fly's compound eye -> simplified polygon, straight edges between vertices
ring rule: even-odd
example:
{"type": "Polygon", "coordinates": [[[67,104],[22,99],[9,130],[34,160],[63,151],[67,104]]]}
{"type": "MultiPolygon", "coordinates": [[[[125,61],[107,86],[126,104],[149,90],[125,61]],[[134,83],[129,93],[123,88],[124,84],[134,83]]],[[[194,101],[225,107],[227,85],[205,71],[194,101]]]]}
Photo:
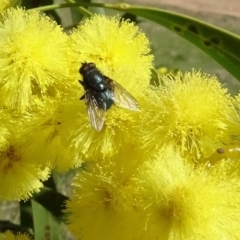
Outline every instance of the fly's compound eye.
{"type": "Polygon", "coordinates": [[[79,72],[81,75],[85,75],[87,73],[91,70],[96,68],[96,65],[93,63],[89,63],[85,62],[83,63],[82,64],[82,65],[79,70],[79,72]]]}
{"type": "Polygon", "coordinates": [[[96,65],[93,63],[88,63],[88,68],[91,69],[96,68],[96,65]]]}
{"type": "Polygon", "coordinates": [[[82,65],[79,70],[79,73],[83,75],[88,69],[88,65],[85,61],[83,64],[82,62],[82,65]]]}

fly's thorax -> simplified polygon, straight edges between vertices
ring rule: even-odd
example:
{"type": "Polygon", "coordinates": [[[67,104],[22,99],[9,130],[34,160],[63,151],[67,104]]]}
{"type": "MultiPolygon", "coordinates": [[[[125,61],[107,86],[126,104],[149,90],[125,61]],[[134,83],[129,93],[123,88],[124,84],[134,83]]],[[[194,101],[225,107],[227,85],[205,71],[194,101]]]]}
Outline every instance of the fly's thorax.
{"type": "Polygon", "coordinates": [[[84,81],[87,87],[92,89],[96,91],[104,91],[107,87],[106,82],[103,75],[98,71],[92,71],[88,73],[87,73],[85,77],[84,76],[84,81]]]}

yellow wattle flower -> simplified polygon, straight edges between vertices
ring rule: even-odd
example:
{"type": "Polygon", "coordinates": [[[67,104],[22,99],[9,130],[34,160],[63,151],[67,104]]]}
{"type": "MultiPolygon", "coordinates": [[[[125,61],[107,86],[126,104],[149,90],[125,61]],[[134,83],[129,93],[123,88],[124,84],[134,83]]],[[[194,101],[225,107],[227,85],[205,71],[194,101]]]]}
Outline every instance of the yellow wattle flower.
{"type": "Polygon", "coordinates": [[[113,106],[111,110],[107,112],[107,116],[105,125],[102,131],[98,132],[90,125],[84,101],[80,101],[78,97],[69,99],[66,101],[59,96],[52,100],[47,98],[42,101],[35,99],[35,105],[32,109],[24,118],[23,124],[21,126],[21,134],[19,138],[19,143],[24,153],[27,157],[44,166],[49,166],[59,171],[65,171],[72,168],[79,167],[84,160],[95,161],[112,156],[125,149],[136,147],[140,112],[133,112],[113,106]]]}
{"type": "Polygon", "coordinates": [[[102,15],[94,15],[93,17],[84,21],[74,30],[70,36],[70,41],[72,52],[70,53],[72,56],[72,72],[76,79],[79,77],[77,69],[79,69],[82,62],[94,62],[101,72],[107,76],[118,82],[135,97],[144,89],[148,86],[150,79],[153,57],[150,53],[149,41],[143,32],[140,31],[138,27],[128,21],[120,21],[120,16],[109,17],[102,15]]]}
{"type": "Polygon", "coordinates": [[[24,158],[18,150],[14,145],[9,144],[4,151],[0,151],[0,179],[1,183],[0,190],[0,199],[9,201],[16,200],[26,200],[34,194],[32,193],[39,192],[43,186],[42,181],[46,180],[49,176],[49,169],[45,168],[43,169],[37,164],[33,162],[33,159],[24,158]]]}
{"type": "Polygon", "coordinates": [[[0,0],[0,14],[2,13],[7,9],[11,7],[12,7],[16,6],[19,2],[19,0],[0,0]]]}
{"type": "Polygon", "coordinates": [[[22,112],[31,106],[33,96],[41,97],[46,96],[54,97],[59,89],[61,91],[68,87],[66,80],[69,72],[68,63],[68,37],[64,34],[59,26],[47,16],[36,11],[27,11],[20,8],[10,8],[2,14],[0,22],[0,47],[0,79],[0,100],[1,104],[9,108],[22,112]]]}
{"type": "Polygon", "coordinates": [[[233,105],[231,96],[226,88],[220,84],[215,76],[211,76],[195,71],[184,73],[179,72],[175,75],[162,76],[164,84],[158,88],[147,91],[148,102],[143,111],[143,125],[142,133],[143,148],[148,154],[163,150],[166,146],[171,145],[183,155],[188,156],[192,159],[197,159],[210,156],[219,146],[222,142],[226,143],[230,142],[233,134],[233,128],[239,122],[239,118],[233,105]]]}
{"type": "Polygon", "coordinates": [[[239,163],[240,157],[240,136],[239,132],[240,128],[240,120],[239,122],[240,116],[240,94],[239,94],[233,98],[233,104],[235,108],[238,119],[234,124],[229,124],[229,128],[231,129],[232,135],[232,139],[230,143],[226,144],[219,144],[218,148],[213,152],[213,154],[206,158],[202,158],[202,162],[208,163],[209,167],[219,163],[221,161],[225,159],[226,161],[226,159],[231,161],[231,167],[230,172],[240,168],[240,161],[239,163]]]}
{"type": "MultiPolygon", "coordinates": [[[[134,24],[127,21],[120,21],[120,17],[108,17],[100,15],[96,15],[91,18],[86,20],[75,29],[70,36],[71,51],[69,54],[71,57],[71,78],[77,80],[82,78],[78,71],[82,62],[94,62],[103,75],[107,76],[121,84],[138,102],[142,97],[142,92],[149,84],[153,57],[150,53],[149,42],[146,36],[134,24]]],[[[139,112],[124,109],[120,107],[113,106],[107,111],[106,116],[105,124],[101,132],[96,132],[90,125],[84,100],[80,101],[79,99],[83,94],[83,88],[80,84],[76,91],[76,85],[72,85],[72,95],[66,97],[66,102],[69,106],[62,110],[60,114],[66,123],[68,133],[64,139],[68,140],[68,145],[77,151],[80,159],[94,160],[98,157],[106,158],[118,153],[118,152],[134,142],[132,137],[138,135],[138,128],[133,128],[139,124],[139,112]]]]}
{"type": "Polygon", "coordinates": [[[149,42],[143,33],[139,32],[139,28],[128,22],[122,22],[119,28],[119,17],[110,18],[96,15],[82,24],[74,31],[70,37],[71,50],[68,58],[72,60],[71,67],[72,74],[67,82],[72,85],[70,91],[65,94],[56,94],[54,99],[42,98],[42,102],[35,99],[31,110],[26,118],[27,124],[23,126],[23,133],[21,137],[21,141],[24,147],[24,152],[30,157],[31,156],[40,163],[44,165],[46,164],[60,171],[79,166],[85,160],[95,160],[99,158],[106,158],[118,153],[130,145],[134,146],[133,135],[137,139],[139,119],[139,112],[129,110],[114,106],[114,104],[106,114],[105,124],[101,132],[97,132],[92,127],[88,118],[87,107],[84,100],[80,101],[79,98],[83,95],[84,91],[82,86],[77,82],[81,77],[78,72],[82,61],[91,61],[95,62],[103,74],[113,78],[121,84],[138,100],[142,99],[142,90],[149,84],[150,76],[150,70],[152,66],[152,55],[149,55],[149,42]],[[102,30],[101,37],[91,36],[101,29],[102,30]],[[102,59],[100,63],[98,58],[89,58],[96,53],[102,59]],[[118,40],[109,37],[112,33],[118,40]],[[109,58],[104,57],[108,51],[109,58]],[[106,38],[107,33],[111,34],[106,38]],[[138,89],[138,84],[142,86],[138,89]],[[122,51],[118,51],[121,47],[122,51]]]}
{"type": "Polygon", "coordinates": [[[106,158],[114,155],[126,148],[130,145],[133,146],[136,140],[133,136],[137,137],[138,131],[137,127],[139,123],[140,113],[112,106],[110,110],[107,111],[106,115],[105,124],[102,130],[98,132],[91,127],[87,114],[87,110],[84,101],[80,101],[77,99],[71,99],[70,101],[65,103],[61,111],[60,115],[65,125],[59,126],[64,128],[65,137],[63,137],[63,141],[77,154],[79,159],[90,160],[95,160],[99,158],[106,158]]]}
{"type": "Polygon", "coordinates": [[[145,162],[139,169],[139,174],[135,176],[141,186],[140,193],[144,199],[143,204],[143,215],[138,218],[142,219],[142,239],[164,239],[169,240],[180,239],[184,240],[193,239],[207,239],[211,240],[226,239],[238,239],[240,234],[238,226],[239,222],[240,210],[239,206],[240,202],[239,194],[240,184],[239,177],[237,171],[233,171],[229,175],[229,168],[231,165],[228,161],[224,161],[210,169],[204,166],[197,167],[184,159],[172,149],[168,149],[166,152],[156,157],[154,161],[150,162],[145,162]]]}
{"type": "MultiPolygon", "coordinates": [[[[19,129],[15,129],[14,127],[9,125],[7,129],[6,134],[3,136],[5,140],[0,140],[0,183],[1,181],[0,189],[0,199],[8,201],[17,200],[26,200],[34,194],[32,193],[39,192],[43,185],[42,181],[44,181],[48,179],[50,171],[47,167],[40,165],[36,163],[34,158],[30,158],[24,153],[23,149],[19,143],[19,138],[18,140],[19,133],[19,129]]],[[[16,124],[20,119],[17,120],[14,126],[18,125],[16,124]]]]}
{"type": "MultiPolygon", "coordinates": [[[[79,113],[79,109],[75,108],[73,113],[71,108],[68,109],[69,105],[68,102],[63,102],[61,96],[58,96],[54,99],[44,98],[43,100],[35,99],[32,111],[25,115],[23,123],[20,128],[22,132],[19,138],[19,143],[25,156],[43,166],[48,166],[59,171],[65,171],[72,168],[80,166],[83,160],[77,157],[79,149],[74,148],[70,149],[72,143],[68,140],[70,131],[77,131],[74,127],[62,117],[62,114],[66,112],[68,114],[68,118],[71,118],[74,114],[79,113]]],[[[73,122],[77,122],[81,121],[81,115],[77,115],[74,119],[69,119],[73,122]]],[[[80,104],[80,102],[77,98],[77,103],[80,104]]]]}
{"type": "Polygon", "coordinates": [[[115,239],[119,240],[124,239],[128,240],[137,239],[141,240],[152,239],[173,240],[178,239],[182,240],[203,239],[215,240],[222,239],[238,239],[240,232],[238,226],[240,214],[240,183],[237,171],[233,171],[229,174],[229,162],[224,161],[213,168],[207,168],[203,166],[198,167],[184,159],[171,148],[167,148],[165,152],[155,156],[150,160],[143,161],[143,156],[138,153],[132,154],[131,150],[117,154],[108,161],[87,164],[85,170],[81,170],[73,180],[73,195],[66,204],[67,221],[69,230],[78,238],[85,239],[115,239]]]}
{"type": "Polygon", "coordinates": [[[108,240],[113,239],[120,240],[124,238],[125,240],[139,239],[137,233],[138,229],[134,222],[138,220],[138,214],[142,211],[141,206],[141,197],[138,193],[138,188],[141,187],[137,185],[134,179],[138,163],[136,153],[132,154],[131,148],[129,151],[120,153],[110,160],[108,161],[93,163],[87,163],[86,170],[81,170],[75,177],[72,184],[73,188],[73,195],[70,200],[66,202],[67,210],[66,208],[68,228],[77,238],[86,239],[101,239],[108,240]],[[94,232],[92,227],[94,224],[94,232]]]}

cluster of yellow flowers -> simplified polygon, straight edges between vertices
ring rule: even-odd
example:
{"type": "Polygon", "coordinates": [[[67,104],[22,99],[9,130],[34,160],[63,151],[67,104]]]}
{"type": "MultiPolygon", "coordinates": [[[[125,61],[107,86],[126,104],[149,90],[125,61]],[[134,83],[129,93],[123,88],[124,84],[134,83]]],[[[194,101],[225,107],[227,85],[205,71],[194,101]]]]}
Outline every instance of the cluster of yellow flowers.
{"type": "MultiPolygon", "coordinates": [[[[68,220],[68,227],[75,236],[81,239],[118,240],[149,239],[178,240],[207,239],[240,239],[239,221],[240,215],[240,176],[238,171],[240,156],[237,146],[239,140],[240,118],[240,95],[233,98],[215,76],[210,76],[197,71],[161,76],[163,84],[158,87],[150,85],[151,71],[153,67],[153,57],[150,53],[150,44],[145,34],[129,21],[120,21],[119,17],[109,17],[96,15],[80,24],[70,35],[66,35],[60,27],[45,15],[35,11],[27,11],[20,8],[10,9],[2,12],[0,19],[0,101],[1,108],[0,123],[0,200],[26,200],[41,189],[43,181],[47,179],[51,170],[63,171],[80,166],[86,161],[86,169],[79,172],[73,180],[73,195],[66,205],[68,220]],[[107,113],[104,127],[99,133],[90,126],[84,101],[79,100],[84,92],[78,81],[81,77],[78,71],[82,62],[94,62],[103,74],[118,82],[137,99],[141,110],[135,112],[112,106],[107,113]]],[[[15,239],[29,239],[24,236],[15,239]]]]}

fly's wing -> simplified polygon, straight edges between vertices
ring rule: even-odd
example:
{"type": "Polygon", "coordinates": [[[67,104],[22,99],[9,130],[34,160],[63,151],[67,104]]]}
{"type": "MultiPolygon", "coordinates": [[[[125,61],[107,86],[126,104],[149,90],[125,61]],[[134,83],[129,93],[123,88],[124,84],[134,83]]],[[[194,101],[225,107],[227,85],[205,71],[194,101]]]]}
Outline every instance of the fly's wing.
{"type": "Polygon", "coordinates": [[[106,80],[111,87],[112,89],[112,98],[115,104],[118,106],[134,111],[138,111],[139,109],[139,105],[135,98],[118,83],[111,79],[105,76],[106,80]]]}
{"type": "Polygon", "coordinates": [[[105,119],[105,115],[106,111],[100,108],[99,109],[99,105],[95,97],[88,91],[86,91],[85,96],[85,101],[86,103],[89,120],[93,128],[97,131],[101,131],[101,130],[103,127],[105,119]]]}

